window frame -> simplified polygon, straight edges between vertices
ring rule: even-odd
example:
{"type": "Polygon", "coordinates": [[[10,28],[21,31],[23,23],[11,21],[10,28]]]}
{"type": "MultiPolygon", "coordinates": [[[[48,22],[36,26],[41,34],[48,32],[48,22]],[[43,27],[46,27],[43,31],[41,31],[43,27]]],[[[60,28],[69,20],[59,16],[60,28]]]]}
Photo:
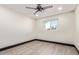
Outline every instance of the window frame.
{"type": "Polygon", "coordinates": [[[56,30],[57,29],[59,24],[58,25],[59,21],[58,20],[60,19],[57,18],[53,18],[50,20],[45,21],[45,29],[48,30],[56,30]],[[46,23],[47,23],[50,22],[50,28],[47,29],[46,27],[46,23]],[[54,26],[51,25],[53,21],[56,21],[55,29],[54,26]]]}

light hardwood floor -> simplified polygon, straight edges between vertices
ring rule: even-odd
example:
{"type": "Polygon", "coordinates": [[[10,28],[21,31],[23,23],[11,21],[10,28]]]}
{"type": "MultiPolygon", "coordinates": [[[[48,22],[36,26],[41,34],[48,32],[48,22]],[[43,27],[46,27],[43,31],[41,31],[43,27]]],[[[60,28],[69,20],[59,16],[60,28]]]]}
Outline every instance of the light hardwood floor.
{"type": "Polygon", "coordinates": [[[68,46],[57,44],[50,43],[38,41],[32,41],[34,42],[27,43],[13,48],[0,52],[0,55],[78,55],[78,53],[74,47],[68,46]]]}

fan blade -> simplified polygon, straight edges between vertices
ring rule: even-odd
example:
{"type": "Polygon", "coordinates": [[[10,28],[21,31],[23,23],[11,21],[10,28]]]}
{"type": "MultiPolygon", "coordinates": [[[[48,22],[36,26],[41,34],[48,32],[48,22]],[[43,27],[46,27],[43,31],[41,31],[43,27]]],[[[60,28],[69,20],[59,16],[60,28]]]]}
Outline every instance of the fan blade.
{"type": "Polygon", "coordinates": [[[38,11],[39,10],[35,11],[34,15],[38,12],[38,11]]]}
{"type": "Polygon", "coordinates": [[[54,6],[45,6],[47,7],[43,7],[43,9],[52,8],[54,6]]]}
{"type": "Polygon", "coordinates": [[[35,8],[29,7],[25,7],[25,8],[32,9],[37,9],[35,8]]]}

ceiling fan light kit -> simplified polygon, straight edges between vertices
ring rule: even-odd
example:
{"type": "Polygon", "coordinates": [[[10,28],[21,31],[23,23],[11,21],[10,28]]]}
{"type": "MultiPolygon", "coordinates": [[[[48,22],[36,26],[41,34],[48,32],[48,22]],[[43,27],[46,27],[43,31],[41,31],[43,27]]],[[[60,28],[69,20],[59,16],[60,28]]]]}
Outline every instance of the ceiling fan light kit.
{"type": "Polygon", "coordinates": [[[30,7],[25,7],[28,9],[34,9],[35,11],[33,14],[37,16],[38,16],[37,13],[39,12],[43,13],[41,12],[49,8],[50,8],[54,7],[52,5],[50,6],[42,7],[42,4],[37,4],[36,8],[30,7]]]}
{"type": "Polygon", "coordinates": [[[62,9],[62,7],[60,7],[57,9],[61,11],[62,9]]]}

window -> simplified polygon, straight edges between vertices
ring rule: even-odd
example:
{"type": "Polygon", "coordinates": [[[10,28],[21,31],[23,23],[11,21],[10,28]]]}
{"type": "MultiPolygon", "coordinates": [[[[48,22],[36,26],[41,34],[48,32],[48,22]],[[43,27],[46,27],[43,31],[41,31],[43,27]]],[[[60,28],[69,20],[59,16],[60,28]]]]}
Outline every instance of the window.
{"type": "Polygon", "coordinates": [[[57,28],[58,24],[58,19],[52,19],[54,20],[50,20],[45,23],[45,28],[48,30],[53,30],[57,28]]]}

